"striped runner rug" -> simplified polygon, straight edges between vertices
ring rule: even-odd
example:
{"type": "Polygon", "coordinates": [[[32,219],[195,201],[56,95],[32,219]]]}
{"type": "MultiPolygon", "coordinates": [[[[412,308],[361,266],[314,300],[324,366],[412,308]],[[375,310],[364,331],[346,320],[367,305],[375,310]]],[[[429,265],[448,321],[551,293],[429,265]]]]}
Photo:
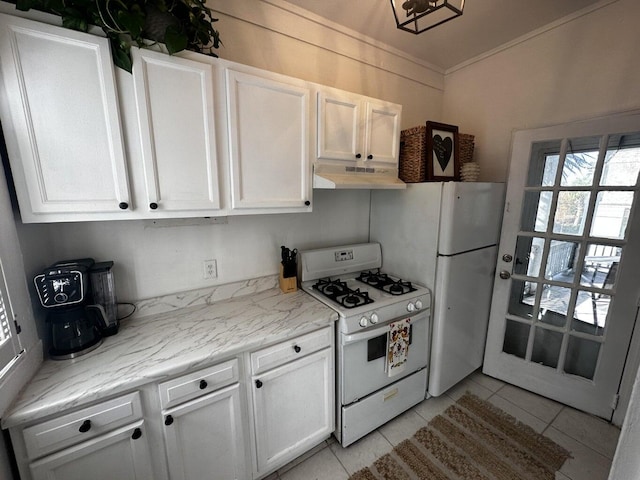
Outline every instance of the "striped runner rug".
{"type": "Polygon", "coordinates": [[[349,480],[548,480],[555,480],[555,473],[571,455],[568,451],[496,407],[472,394],[467,393],[443,413],[431,420],[427,426],[418,430],[414,436],[398,444],[392,452],[381,457],[370,466],[353,474],[349,480]]]}

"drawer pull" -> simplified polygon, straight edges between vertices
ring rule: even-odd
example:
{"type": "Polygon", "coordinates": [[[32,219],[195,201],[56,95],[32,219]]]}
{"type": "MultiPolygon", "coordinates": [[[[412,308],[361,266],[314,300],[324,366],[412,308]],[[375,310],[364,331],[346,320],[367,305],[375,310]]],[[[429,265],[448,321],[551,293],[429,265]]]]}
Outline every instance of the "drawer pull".
{"type": "Polygon", "coordinates": [[[256,380],[255,382],[256,388],[261,388],[263,386],[263,382],[259,380],[256,380]]]}
{"type": "Polygon", "coordinates": [[[199,388],[202,390],[206,389],[208,385],[206,381],[203,379],[204,380],[200,380],[199,384],[199,388]]]}
{"type": "Polygon", "coordinates": [[[142,435],[142,432],[140,428],[135,428],[134,430],[131,438],[134,440],[135,440],[139,439],[142,435]]]}
{"type": "Polygon", "coordinates": [[[173,415],[168,415],[165,418],[165,422],[163,423],[167,426],[171,425],[172,424],[174,420],[172,416],[173,415]]]}
{"type": "Polygon", "coordinates": [[[293,347],[295,352],[298,353],[300,353],[301,349],[301,347],[297,345],[296,345],[293,347]]]}
{"type": "Polygon", "coordinates": [[[79,432],[81,433],[85,433],[89,431],[91,427],[91,423],[89,419],[85,420],[84,421],[79,428],[79,432]]]}

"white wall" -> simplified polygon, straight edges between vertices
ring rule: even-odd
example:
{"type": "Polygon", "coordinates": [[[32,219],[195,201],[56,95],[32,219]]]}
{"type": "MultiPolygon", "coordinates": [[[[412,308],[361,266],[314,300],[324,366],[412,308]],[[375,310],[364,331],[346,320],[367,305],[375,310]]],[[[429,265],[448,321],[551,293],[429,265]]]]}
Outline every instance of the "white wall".
{"type": "Polygon", "coordinates": [[[501,181],[506,180],[512,131],[557,124],[640,108],[640,64],[638,60],[640,4],[637,0],[620,0],[614,3],[604,2],[597,4],[603,7],[566,23],[559,23],[553,28],[538,32],[536,36],[446,75],[443,114],[444,121],[459,125],[462,131],[476,135],[476,158],[481,167],[481,181],[501,181]]]}
{"type": "Polygon", "coordinates": [[[140,299],[277,273],[281,245],[301,249],[335,244],[367,241],[369,225],[369,191],[318,191],[314,192],[313,213],[244,216],[228,217],[227,224],[197,224],[199,220],[185,220],[192,226],[154,226],[152,222],[139,221],[95,222],[51,225],[51,246],[49,263],[66,258],[92,257],[98,260],[114,260],[118,300],[125,301],[140,299]],[[218,280],[204,280],[202,261],[216,258],[218,269],[218,280]]]}

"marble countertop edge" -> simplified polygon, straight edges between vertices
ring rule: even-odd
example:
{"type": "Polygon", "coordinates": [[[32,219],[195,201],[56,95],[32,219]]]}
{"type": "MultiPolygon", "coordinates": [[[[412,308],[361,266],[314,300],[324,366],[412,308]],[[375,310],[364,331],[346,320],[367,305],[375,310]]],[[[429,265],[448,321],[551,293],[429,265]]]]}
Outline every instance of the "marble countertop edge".
{"type": "MultiPolygon", "coordinates": [[[[332,324],[337,320],[337,313],[302,291],[284,294],[277,287],[250,291],[251,295],[233,296],[211,303],[206,302],[165,312],[133,317],[122,324],[118,335],[106,338],[98,349],[73,361],[45,361],[34,377],[23,390],[2,420],[2,428],[9,428],[41,421],[53,415],[132,391],[145,385],[161,382],[184,373],[191,372],[332,324]]],[[[228,288],[227,292],[238,291],[236,285],[228,288]]]]}

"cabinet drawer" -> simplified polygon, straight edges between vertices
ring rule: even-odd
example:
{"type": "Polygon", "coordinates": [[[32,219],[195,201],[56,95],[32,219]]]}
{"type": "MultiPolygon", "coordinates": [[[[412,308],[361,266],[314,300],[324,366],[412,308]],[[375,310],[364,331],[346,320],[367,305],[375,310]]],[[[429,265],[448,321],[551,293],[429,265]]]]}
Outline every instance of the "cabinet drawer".
{"type": "Polygon", "coordinates": [[[60,449],[95,437],[121,426],[142,418],[142,410],[139,392],[130,394],[70,413],[24,429],[23,434],[26,446],[28,457],[34,459],[60,449]]]}
{"type": "Polygon", "coordinates": [[[298,337],[264,349],[251,354],[251,366],[253,375],[259,374],[265,371],[332,345],[333,343],[333,330],[331,326],[299,337],[298,337]]]}
{"type": "Polygon", "coordinates": [[[234,359],[227,362],[210,367],[160,384],[159,389],[162,409],[165,409],[195,398],[202,395],[210,393],[217,389],[238,381],[239,380],[238,365],[238,360],[234,359]]]}

